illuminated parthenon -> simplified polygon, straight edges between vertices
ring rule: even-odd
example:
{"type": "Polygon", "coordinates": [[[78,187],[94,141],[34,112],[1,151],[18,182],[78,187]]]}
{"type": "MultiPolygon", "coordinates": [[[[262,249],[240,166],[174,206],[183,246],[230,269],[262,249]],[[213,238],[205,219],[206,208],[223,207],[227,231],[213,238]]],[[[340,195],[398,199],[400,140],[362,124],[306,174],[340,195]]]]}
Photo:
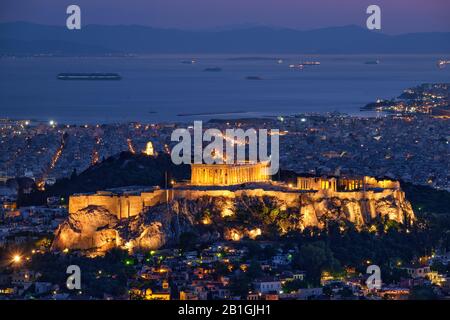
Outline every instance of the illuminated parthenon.
{"type": "Polygon", "coordinates": [[[261,182],[268,181],[270,178],[268,171],[269,167],[267,162],[262,162],[258,163],[228,164],[191,164],[191,185],[214,186],[221,186],[234,185],[251,182],[261,182]]]}

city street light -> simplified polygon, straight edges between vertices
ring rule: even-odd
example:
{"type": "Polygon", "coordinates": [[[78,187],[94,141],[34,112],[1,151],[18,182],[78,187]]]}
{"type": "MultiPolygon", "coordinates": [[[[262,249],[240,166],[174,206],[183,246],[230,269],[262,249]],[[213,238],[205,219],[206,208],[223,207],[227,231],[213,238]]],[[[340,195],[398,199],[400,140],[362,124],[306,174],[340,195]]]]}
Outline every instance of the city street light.
{"type": "Polygon", "coordinates": [[[15,264],[19,264],[22,260],[22,257],[18,254],[14,254],[12,258],[12,262],[15,264]]]}

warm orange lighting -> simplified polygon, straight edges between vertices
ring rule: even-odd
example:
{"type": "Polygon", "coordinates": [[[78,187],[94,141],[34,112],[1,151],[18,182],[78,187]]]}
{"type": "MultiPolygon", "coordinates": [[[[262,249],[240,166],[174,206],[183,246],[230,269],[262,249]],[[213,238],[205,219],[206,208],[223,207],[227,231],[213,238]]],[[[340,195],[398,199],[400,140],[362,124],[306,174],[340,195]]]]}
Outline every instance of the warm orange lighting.
{"type": "Polygon", "coordinates": [[[14,254],[16,255],[13,255],[12,262],[17,264],[21,262],[22,261],[22,257],[18,254],[14,254]]]}
{"type": "Polygon", "coordinates": [[[231,229],[231,240],[236,241],[237,241],[241,240],[242,236],[242,234],[238,231],[233,229],[232,231],[231,229]]]}
{"type": "Polygon", "coordinates": [[[99,154],[97,150],[94,150],[92,155],[91,164],[91,165],[95,165],[96,164],[100,161],[99,156],[99,154]]]}
{"type": "Polygon", "coordinates": [[[135,154],[136,152],[134,148],[133,143],[131,139],[127,139],[127,143],[128,147],[130,153],[135,154]]]}
{"type": "Polygon", "coordinates": [[[43,180],[39,181],[36,184],[39,191],[45,191],[45,181],[41,181],[43,180]]]}
{"type": "Polygon", "coordinates": [[[149,141],[146,145],[146,149],[144,150],[143,151],[144,154],[148,156],[154,156],[155,154],[153,145],[151,141],[149,141]]]}
{"type": "Polygon", "coordinates": [[[252,239],[254,239],[262,234],[262,233],[260,228],[256,228],[249,231],[249,237],[252,239]]]}
{"type": "Polygon", "coordinates": [[[202,220],[202,224],[206,225],[210,225],[212,222],[211,218],[207,216],[205,216],[202,220]]]}
{"type": "Polygon", "coordinates": [[[132,252],[134,247],[134,245],[132,241],[129,241],[125,243],[125,248],[127,251],[132,252]]]}

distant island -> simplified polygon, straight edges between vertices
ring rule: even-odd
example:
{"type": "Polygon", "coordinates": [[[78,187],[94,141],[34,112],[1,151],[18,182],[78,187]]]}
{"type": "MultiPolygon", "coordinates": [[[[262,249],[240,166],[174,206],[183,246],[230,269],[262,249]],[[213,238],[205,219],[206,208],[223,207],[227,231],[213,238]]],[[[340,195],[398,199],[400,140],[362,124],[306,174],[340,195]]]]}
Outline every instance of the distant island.
{"type": "Polygon", "coordinates": [[[60,80],[121,80],[122,78],[120,74],[116,73],[61,73],[57,75],[57,79],[60,80]]]}

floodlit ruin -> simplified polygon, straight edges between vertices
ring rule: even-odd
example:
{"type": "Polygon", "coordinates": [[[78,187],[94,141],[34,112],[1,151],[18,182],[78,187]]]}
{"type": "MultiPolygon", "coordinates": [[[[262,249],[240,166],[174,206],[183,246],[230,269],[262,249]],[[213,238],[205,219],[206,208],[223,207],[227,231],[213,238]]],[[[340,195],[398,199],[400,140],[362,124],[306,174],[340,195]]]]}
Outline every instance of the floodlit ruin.
{"type": "MultiPolygon", "coordinates": [[[[58,227],[53,249],[63,250],[67,248],[84,250],[105,251],[112,247],[119,246],[129,250],[136,248],[156,249],[176,238],[172,225],[174,216],[178,219],[182,218],[189,228],[196,225],[211,226],[215,217],[205,216],[197,218],[199,214],[207,210],[217,211],[219,219],[227,219],[235,214],[236,206],[249,201],[256,203],[271,199],[275,203],[279,211],[290,211],[299,222],[294,225],[284,224],[279,228],[283,231],[296,230],[301,232],[304,228],[314,226],[322,229],[326,220],[346,220],[360,227],[369,225],[374,219],[380,218],[401,223],[412,223],[415,219],[414,213],[398,181],[378,180],[372,177],[298,177],[296,185],[270,181],[267,171],[267,165],[263,163],[237,165],[192,165],[192,178],[190,182],[178,183],[167,189],[142,187],[128,187],[101,191],[91,194],[76,194],[71,196],[69,202],[69,219],[58,227]],[[123,228],[123,224],[131,224],[133,232],[124,234],[119,232],[123,228]]],[[[263,232],[259,227],[223,230],[223,239],[238,241],[245,236],[253,240],[263,232]]]]}

